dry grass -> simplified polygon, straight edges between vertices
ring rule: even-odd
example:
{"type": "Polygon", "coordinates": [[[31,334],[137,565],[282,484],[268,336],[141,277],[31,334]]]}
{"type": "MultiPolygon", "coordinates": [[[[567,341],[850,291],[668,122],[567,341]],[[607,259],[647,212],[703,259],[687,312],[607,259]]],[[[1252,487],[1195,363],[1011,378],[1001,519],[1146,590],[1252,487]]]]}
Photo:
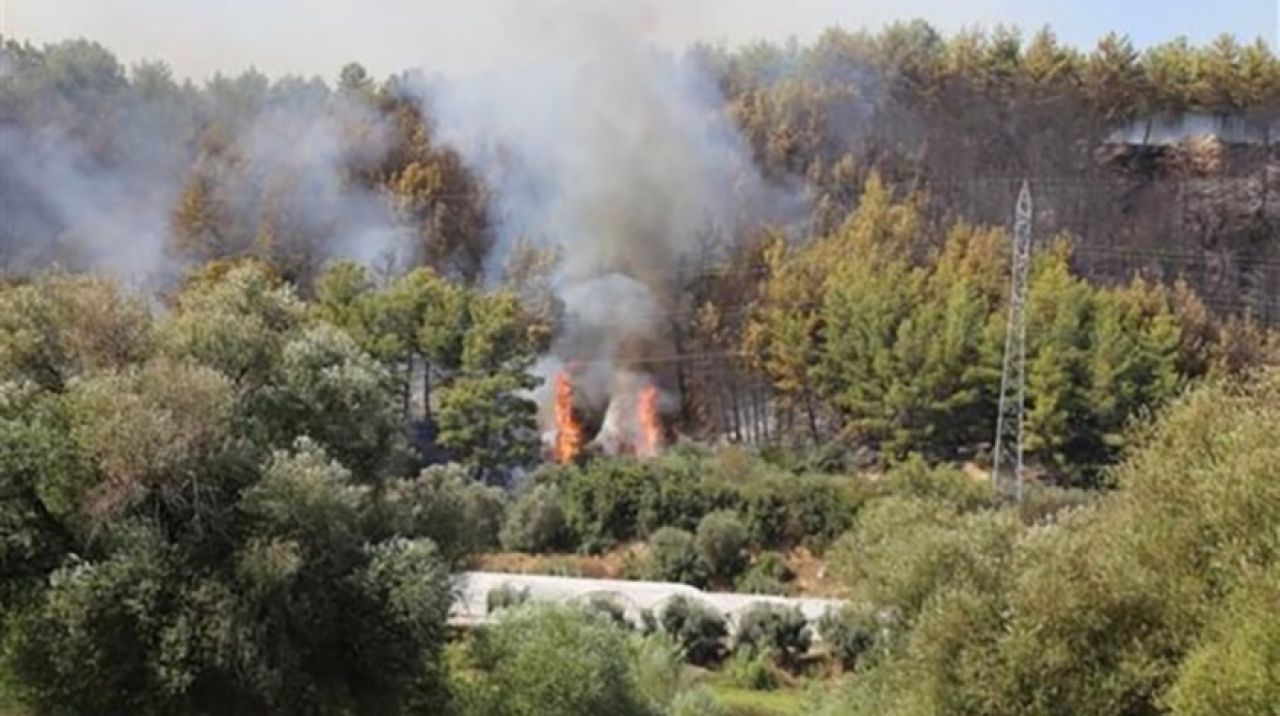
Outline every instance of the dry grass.
{"type": "MultiPolygon", "coordinates": [[[[472,558],[468,567],[475,570],[518,574],[538,574],[599,579],[625,579],[625,567],[628,561],[642,559],[648,547],[643,543],[630,543],[600,555],[582,555],[574,553],[548,554],[533,554],[513,552],[485,553],[472,558]]],[[[800,547],[783,554],[784,561],[795,576],[788,591],[791,596],[840,597],[842,586],[827,577],[825,562],[806,548],[800,547]]]]}

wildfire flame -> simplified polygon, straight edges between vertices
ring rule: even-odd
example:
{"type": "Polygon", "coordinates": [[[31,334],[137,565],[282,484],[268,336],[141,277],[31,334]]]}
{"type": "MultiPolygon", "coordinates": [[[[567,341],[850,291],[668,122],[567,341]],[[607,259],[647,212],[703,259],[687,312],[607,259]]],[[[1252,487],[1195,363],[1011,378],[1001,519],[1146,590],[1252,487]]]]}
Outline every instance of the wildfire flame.
{"type": "Polygon", "coordinates": [[[574,394],[571,379],[567,373],[561,372],[556,375],[554,384],[555,392],[554,414],[556,429],[554,444],[554,457],[557,463],[564,464],[572,462],[577,456],[581,449],[583,438],[582,429],[573,415],[573,404],[574,394]]]}
{"type": "Polygon", "coordinates": [[[640,390],[636,404],[637,410],[637,423],[640,428],[636,448],[637,454],[642,457],[650,457],[656,455],[661,447],[662,435],[662,428],[658,411],[658,389],[650,383],[640,390]]]}

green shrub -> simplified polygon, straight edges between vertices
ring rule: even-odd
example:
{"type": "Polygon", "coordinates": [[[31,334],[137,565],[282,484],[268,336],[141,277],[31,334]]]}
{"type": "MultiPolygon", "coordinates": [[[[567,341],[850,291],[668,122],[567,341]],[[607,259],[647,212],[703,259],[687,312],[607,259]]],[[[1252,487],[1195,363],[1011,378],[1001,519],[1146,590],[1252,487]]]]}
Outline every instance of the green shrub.
{"type": "Polygon", "coordinates": [[[523,604],[529,600],[530,594],[528,588],[520,589],[508,583],[504,583],[489,591],[486,596],[486,612],[490,613],[519,606],[523,604]]]}
{"type": "Polygon", "coordinates": [[[893,493],[903,496],[941,501],[960,511],[965,511],[994,506],[999,498],[988,479],[976,479],[958,468],[950,465],[930,466],[919,454],[913,454],[892,469],[889,476],[890,488],[893,493]]]}
{"type": "Polygon", "coordinates": [[[829,555],[828,568],[854,590],[856,596],[874,608],[892,611],[902,623],[908,625],[934,596],[960,585],[995,594],[1007,588],[1015,543],[1024,530],[1012,510],[961,513],[948,504],[926,499],[889,496],[872,501],[860,512],[858,526],[840,540],[829,555]]]}
{"type": "Polygon", "coordinates": [[[626,607],[615,598],[603,595],[594,595],[588,599],[583,606],[586,610],[600,615],[616,626],[625,629],[630,629],[631,624],[626,615],[626,607]]]}
{"type": "Polygon", "coordinates": [[[505,523],[502,527],[500,535],[502,545],[506,550],[535,553],[544,553],[561,551],[571,548],[573,540],[566,521],[558,488],[553,485],[539,484],[530,486],[522,492],[509,509],[505,523]]]}
{"type": "Polygon", "coordinates": [[[758,554],[753,561],[749,570],[739,579],[736,585],[737,591],[754,594],[777,595],[785,595],[787,591],[787,584],[794,578],[794,574],[786,565],[781,555],[776,552],[766,552],[758,554]]]}
{"type": "Polygon", "coordinates": [[[727,623],[722,615],[704,603],[678,594],[667,602],[658,613],[658,622],[663,632],[674,638],[684,651],[685,657],[689,662],[698,665],[705,665],[720,662],[725,652],[725,640],[728,634],[727,623]]]}
{"type": "Polygon", "coordinates": [[[1280,588],[1280,568],[1273,566],[1270,571],[1256,575],[1230,597],[1223,611],[1215,617],[1206,638],[1183,661],[1168,699],[1174,713],[1183,716],[1210,716],[1216,714],[1264,714],[1280,705],[1280,588]]]}
{"type": "Polygon", "coordinates": [[[696,549],[694,536],[683,530],[668,527],[660,529],[651,536],[649,543],[649,574],[652,579],[675,582],[699,586],[705,584],[707,577],[707,569],[696,549]]]}
{"type": "Polygon", "coordinates": [[[734,652],[742,650],[768,654],[785,664],[794,664],[809,650],[811,635],[806,620],[799,608],[770,602],[759,602],[748,607],[740,616],[734,638],[734,652]]]}
{"type": "Polygon", "coordinates": [[[817,624],[817,631],[833,657],[847,669],[853,669],[864,656],[868,654],[875,644],[877,627],[873,619],[864,612],[853,608],[846,608],[839,610],[831,609],[824,613],[817,624]]]}
{"type": "Polygon", "coordinates": [[[821,475],[798,475],[775,473],[740,486],[737,508],[744,520],[752,543],[764,547],[782,547],[804,544],[818,551],[823,550],[852,525],[853,517],[865,499],[865,488],[852,478],[821,475]]]}
{"type": "Polygon", "coordinates": [[[428,537],[439,545],[451,561],[496,547],[505,509],[505,501],[502,491],[472,479],[463,467],[456,465],[437,465],[422,471],[416,478],[391,482],[387,491],[388,503],[376,526],[391,535],[411,535],[428,537]]]}
{"type": "Polygon", "coordinates": [[[456,683],[460,712],[492,716],[541,716],[545,714],[563,714],[567,716],[592,716],[605,713],[626,716],[647,716],[651,710],[637,683],[634,662],[626,633],[613,627],[606,619],[575,607],[545,603],[533,603],[505,612],[484,637],[476,640],[470,652],[471,666],[456,683]]]}
{"type": "Polygon", "coordinates": [[[639,535],[638,522],[640,503],[645,492],[654,489],[656,481],[649,473],[645,463],[613,459],[599,459],[581,467],[561,470],[552,475],[561,491],[564,514],[571,529],[580,538],[580,545],[589,552],[617,543],[631,540],[639,535]]]}
{"type": "Polygon", "coordinates": [[[657,633],[632,636],[630,644],[635,665],[639,692],[643,694],[655,714],[665,713],[687,684],[686,671],[682,652],[678,643],[666,634],[657,633]]]}
{"type": "Polygon", "coordinates": [[[872,659],[861,658],[858,674],[823,714],[972,713],[1044,715],[1070,713],[1268,714],[1280,700],[1280,640],[1274,615],[1280,594],[1280,544],[1275,527],[1280,517],[1280,447],[1274,428],[1280,421],[1280,373],[1254,383],[1210,385],[1184,396],[1155,425],[1139,427],[1126,460],[1107,475],[1115,490],[1026,530],[1016,509],[961,512],[932,498],[891,496],[868,506],[833,561],[848,583],[894,631],[878,628],[872,659]]]}
{"type": "Polygon", "coordinates": [[[777,547],[802,544],[821,550],[851,526],[853,516],[870,491],[863,481],[826,475],[798,475],[769,464],[738,449],[723,454],[683,448],[657,459],[640,462],[630,459],[598,458],[583,465],[545,470],[538,479],[559,486],[564,515],[572,533],[581,540],[580,549],[592,553],[648,535],[665,526],[693,531],[706,514],[723,509],[737,512],[752,544],[777,547]]]}
{"type": "Polygon", "coordinates": [[[707,514],[698,525],[695,542],[697,551],[713,577],[729,581],[737,577],[746,565],[747,530],[735,512],[721,510],[707,514]]]}
{"type": "Polygon", "coordinates": [[[735,592],[749,594],[775,596],[785,596],[788,591],[786,584],[777,579],[762,572],[751,570],[740,577],[735,585],[735,592]]]}
{"type": "Polygon", "coordinates": [[[730,684],[739,688],[755,691],[771,691],[779,686],[779,679],[768,656],[764,653],[749,649],[737,650],[725,661],[722,672],[730,684]]]}

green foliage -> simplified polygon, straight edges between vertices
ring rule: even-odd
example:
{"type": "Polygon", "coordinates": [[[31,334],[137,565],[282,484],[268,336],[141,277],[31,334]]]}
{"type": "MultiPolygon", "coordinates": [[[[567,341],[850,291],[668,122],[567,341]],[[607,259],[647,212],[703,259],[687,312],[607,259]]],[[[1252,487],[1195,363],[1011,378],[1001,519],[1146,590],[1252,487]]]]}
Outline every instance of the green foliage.
{"type": "Polygon", "coordinates": [[[500,538],[503,549],[534,553],[548,553],[564,550],[571,546],[572,539],[561,504],[558,489],[555,485],[527,483],[511,505],[501,529],[500,538]]]}
{"type": "Polygon", "coordinates": [[[727,622],[723,616],[701,601],[677,594],[661,607],[657,615],[658,622],[663,632],[677,641],[688,661],[699,666],[716,663],[723,658],[725,651],[725,639],[728,635],[727,622]]]}
{"type": "Polygon", "coordinates": [[[0,286],[0,380],[27,380],[49,389],[60,389],[72,378],[91,370],[121,367],[145,357],[150,349],[151,320],[142,299],[125,294],[111,280],[86,276],[51,274],[28,284],[10,287],[0,286]]]}
{"type": "Polygon", "coordinates": [[[508,470],[529,465],[537,456],[538,446],[535,405],[523,395],[536,384],[527,372],[535,351],[532,321],[511,293],[485,293],[452,283],[429,269],[420,268],[399,277],[384,288],[376,290],[366,270],[348,262],[338,262],[318,279],[316,312],[320,318],[347,331],[361,347],[382,363],[400,398],[401,412],[408,412],[415,366],[422,365],[421,394],[427,417],[435,420],[438,444],[483,478],[505,477],[508,470]]]}
{"type": "Polygon", "coordinates": [[[721,704],[710,689],[703,687],[682,691],[673,702],[671,712],[672,716],[730,716],[730,710],[721,704]]]}
{"type": "Polygon", "coordinates": [[[1013,547],[1022,530],[1019,522],[1006,512],[961,513],[947,503],[891,496],[873,501],[860,513],[858,526],[833,549],[829,567],[854,588],[858,596],[877,608],[892,610],[898,620],[909,625],[935,594],[953,587],[969,587],[979,591],[995,592],[1004,588],[1013,555],[1013,547]]]}
{"type": "Polygon", "coordinates": [[[698,555],[707,566],[713,578],[731,581],[739,575],[746,565],[747,559],[746,551],[748,535],[746,529],[736,514],[731,511],[716,511],[708,514],[699,522],[695,538],[695,544],[698,555]]]}
{"type": "Polygon", "coordinates": [[[704,516],[719,509],[737,512],[751,544],[773,547],[805,544],[820,550],[846,530],[870,489],[861,481],[843,476],[795,474],[751,456],[730,474],[721,468],[719,454],[674,451],[662,457],[642,462],[625,459],[597,459],[580,466],[551,470],[540,474],[539,480],[558,486],[566,519],[583,548],[589,551],[647,536],[662,526],[694,531],[704,516]]]}
{"type": "Polygon", "coordinates": [[[672,527],[664,527],[651,534],[648,545],[648,571],[650,579],[688,584],[699,587],[707,582],[708,567],[699,554],[694,537],[691,533],[672,527]]]}
{"type": "Polygon", "coordinates": [[[605,618],[616,627],[623,629],[629,629],[631,625],[626,615],[626,605],[616,597],[605,595],[592,595],[582,606],[586,611],[597,614],[605,618]]]}
{"type": "Polygon", "coordinates": [[[1270,374],[1249,385],[1212,384],[1178,400],[1162,420],[1138,432],[1130,457],[1112,473],[1116,491],[1057,513],[1031,530],[1022,529],[1012,510],[961,512],[943,503],[893,496],[878,499],[861,512],[858,526],[839,548],[838,564],[876,628],[870,660],[858,658],[859,675],[829,707],[830,713],[1159,713],[1264,713],[1276,700],[1275,572],[1280,550],[1273,527],[1280,504],[1274,478],[1280,458],[1274,435],[1280,382],[1270,374]]]}
{"type": "MultiPolygon", "coordinates": [[[[928,226],[918,196],[895,199],[875,173],[867,179],[857,209],[842,226],[797,250],[771,249],[765,258],[769,273],[744,338],[748,352],[761,354],[760,365],[787,407],[806,410],[812,442],[853,438],[893,460],[916,452],[931,460],[953,460],[971,455],[988,440],[996,409],[1004,335],[1008,241],[1001,233],[964,225],[928,226]],[[940,248],[924,252],[920,243],[935,234],[940,248]],[[825,431],[822,426],[837,426],[843,434],[825,431]]],[[[1137,279],[1128,286],[1102,289],[1073,273],[1068,239],[1061,238],[1037,257],[1031,278],[1028,327],[1028,457],[1065,481],[1090,485],[1121,453],[1130,420],[1164,404],[1206,367],[1190,354],[1200,350],[1183,340],[1193,315],[1176,313],[1171,291],[1137,279]]]]}
{"type": "Polygon", "coordinates": [[[794,665],[809,650],[811,635],[805,617],[798,607],[790,607],[770,602],[758,602],[751,605],[739,615],[737,627],[734,636],[734,651],[766,654],[786,665],[794,665]]]}
{"type": "Polygon", "coordinates": [[[633,636],[629,641],[636,667],[636,675],[639,692],[646,698],[652,713],[666,713],[669,708],[675,708],[674,703],[687,688],[689,680],[685,673],[685,662],[679,645],[668,636],[659,632],[633,636]]]}
{"type": "Polygon", "coordinates": [[[490,590],[486,596],[486,612],[491,613],[501,610],[521,606],[529,600],[529,589],[518,589],[512,585],[504,583],[490,590]]]}
{"type": "Polygon", "coordinates": [[[752,649],[735,650],[722,666],[722,673],[728,683],[738,688],[754,691],[770,691],[778,688],[779,680],[769,657],[765,652],[752,649]]]}
{"type": "Polygon", "coordinates": [[[755,556],[750,567],[738,580],[735,587],[738,592],[754,594],[783,595],[787,594],[787,583],[793,579],[794,575],[777,552],[764,552],[755,556]]]}
{"type": "Polygon", "coordinates": [[[1186,656],[1167,699],[1173,713],[1183,715],[1238,713],[1242,714],[1265,713],[1280,701],[1280,621],[1276,617],[1276,606],[1280,601],[1280,575],[1274,565],[1267,571],[1246,577],[1248,581],[1228,597],[1220,614],[1211,619],[1205,638],[1186,656]]]}
{"type": "Polygon", "coordinates": [[[593,716],[600,713],[647,714],[650,708],[640,690],[626,633],[613,627],[605,618],[571,607],[535,603],[504,612],[498,621],[473,647],[471,657],[475,668],[461,680],[458,687],[462,713],[481,715],[497,714],[532,715],[552,713],[570,716],[593,716]]]}
{"type": "Polygon", "coordinates": [[[385,514],[378,526],[389,535],[406,534],[429,538],[439,546],[446,557],[453,561],[497,547],[505,511],[505,497],[501,490],[471,479],[462,468],[454,465],[428,467],[415,479],[393,481],[388,484],[385,496],[385,514]]]}
{"type": "Polygon", "coordinates": [[[502,373],[472,377],[461,377],[440,390],[440,400],[436,415],[439,428],[438,441],[441,446],[459,455],[483,475],[493,474],[501,468],[528,466],[538,455],[538,440],[536,426],[536,406],[520,394],[532,386],[522,375],[502,373]]]}
{"type": "Polygon", "coordinates": [[[163,324],[158,332],[162,350],[174,358],[194,361],[214,369],[231,379],[238,389],[253,394],[276,379],[279,372],[279,357],[285,342],[296,336],[303,319],[303,305],[289,288],[263,266],[251,262],[231,267],[219,277],[196,276],[177,297],[174,317],[163,324]]]}
{"type": "Polygon", "coordinates": [[[453,558],[495,543],[502,512],[502,496],[448,468],[429,471],[416,480],[390,480],[408,459],[401,415],[386,370],[345,333],[327,323],[314,323],[292,290],[259,265],[213,265],[191,277],[165,318],[153,319],[98,283],[52,277],[30,284],[26,301],[45,306],[44,340],[46,360],[14,360],[0,382],[0,556],[5,627],[0,667],[21,701],[39,712],[130,713],[354,713],[441,712],[450,697],[440,658],[451,595],[448,566],[453,558]],[[79,305],[100,325],[88,327],[61,307],[79,305]]]}
{"type": "Polygon", "coordinates": [[[970,511],[985,507],[995,507],[998,499],[988,479],[977,480],[956,467],[944,465],[930,467],[919,455],[912,455],[905,461],[893,467],[889,475],[891,492],[900,496],[942,502],[962,511],[970,511]]]}
{"type": "Polygon", "coordinates": [[[825,645],[845,669],[853,669],[869,654],[876,642],[878,628],[874,620],[862,611],[852,607],[847,607],[840,609],[828,609],[817,623],[817,630],[825,645]]]}
{"type": "Polygon", "coordinates": [[[283,346],[279,361],[280,381],[261,395],[263,407],[259,423],[274,444],[279,444],[288,435],[304,433],[321,443],[343,463],[364,479],[381,478],[404,470],[409,460],[402,419],[393,394],[389,391],[387,374],[343,332],[325,324],[308,329],[283,346]]]}

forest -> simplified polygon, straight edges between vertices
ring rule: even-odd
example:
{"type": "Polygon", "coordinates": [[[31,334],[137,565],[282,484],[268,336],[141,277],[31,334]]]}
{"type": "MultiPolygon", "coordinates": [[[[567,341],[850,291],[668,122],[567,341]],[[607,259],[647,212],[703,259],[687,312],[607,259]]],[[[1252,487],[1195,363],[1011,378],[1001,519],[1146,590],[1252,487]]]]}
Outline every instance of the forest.
{"type": "Polygon", "coordinates": [[[1280,698],[1280,210],[1272,129],[1280,118],[1280,61],[1264,43],[1172,41],[1141,50],[1115,33],[1087,52],[1005,26],[944,36],[920,20],[868,33],[831,29],[809,44],[696,45],[671,57],[613,48],[565,86],[530,84],[553,107],[486,122],[496,88],[461,88],[417,70],[377,79],[353,62],[331,81],[250,71],[193,82],[156,60],[128,66],[91,39],[46,45],[0,40],[0,714],[455,714],[459,716],[882,714],[1269,714],[1280,698]],[[631,625],[610,602],[539,604],[516,591],[490,593],[491,624],[463,629],[449,621],[461,571],[518,563],[546,573],[682,583],[715,592],[839,597],[846,606],[809,625],[798,611],[760,602],[735,624],[696,599],[678,599],[631,625]],[[1036,202],[1026,304],[1025,495],[990,479],[1011,299],[1013,201],[1024,180],[1036,202]]]}

